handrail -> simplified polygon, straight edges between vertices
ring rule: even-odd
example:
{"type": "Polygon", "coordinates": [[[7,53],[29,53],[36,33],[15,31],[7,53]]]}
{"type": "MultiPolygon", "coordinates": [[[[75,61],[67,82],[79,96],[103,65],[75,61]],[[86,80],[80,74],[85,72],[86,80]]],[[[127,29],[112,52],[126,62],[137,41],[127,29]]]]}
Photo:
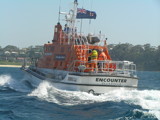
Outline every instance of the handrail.
{"type": "Polygon", "coordinates": [[[73,61],[74,63],[72,67],[75,72],[91,72],[92,69],[93,72],[100,73],[105,73],[111,75],[111,74],[118,75],[132,76],[136,76],[136,66],[133,62],[127,61],[117,61],[107,60],[103,61],[99,60],[95,61],[91,60],[92,61],[86,61],[77,60],[73,61]],[[97,68],[93,68],[89,66],[93,64],[97,64],[97,68]]]}

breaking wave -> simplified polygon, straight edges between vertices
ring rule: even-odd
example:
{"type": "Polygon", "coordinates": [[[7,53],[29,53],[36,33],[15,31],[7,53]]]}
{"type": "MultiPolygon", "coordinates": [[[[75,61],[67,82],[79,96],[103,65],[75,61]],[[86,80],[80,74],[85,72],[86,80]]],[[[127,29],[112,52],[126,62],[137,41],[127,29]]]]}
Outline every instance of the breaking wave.
{"type": "Polygon", "coordinates": [[[9,90],[23,92],[28,92],[32,90],[30,89],[28,89],[30,88],[23,83],[26,83],[22,80],[18,81],[12,78],[12,76],[8,75],[0,75],[0,90],[9,90]]]}
{"type": "Polygon", "coordinates": [[[1,75],[0,78],[0,86],[5,86],[11,81],[11,77],[8,75],[1,75]]]}
{"type": "Polygon", "coordinates": [[[125,116],[115,119],[117,120],[158,120],[154,114],[149,113],[149,112],[136,109],[132,110],[134,111],[128,111],[125,116]]]}
{"type": "Polygon", "coordinates": [[[35,96],[42,100],[55,103],[59,105],[71,106],[78,105],[96,103],[107,102],[111,101],[116,102],[125,102],[126,104],[142,106],[141,107],[146,110],[148,111],[143,111],[143,112],[138,110],[134,110],[132,114],[137,114],[142,112],[145,115],[143,116],[150,114],[155,116],[160,120],[160,91],[158,90],[145,90],[141,91],[137,90],[127,90],[123,89],[117,90],[110,92],[97,96],[92,95],[85,92],[80,92],[66,91],[57,89],[50,84],[51,83],[47,81],[43,81],[37,88],[27,95],[30,96],[35,96]]]}

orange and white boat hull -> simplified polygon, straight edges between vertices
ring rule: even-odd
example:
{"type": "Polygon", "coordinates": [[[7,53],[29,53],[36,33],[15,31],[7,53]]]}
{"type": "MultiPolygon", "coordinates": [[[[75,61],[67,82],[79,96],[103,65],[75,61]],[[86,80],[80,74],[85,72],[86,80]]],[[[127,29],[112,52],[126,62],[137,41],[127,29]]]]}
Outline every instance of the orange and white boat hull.
{"type": "MultiPolygon", "coordinates": [[[[45,75],[47,76],[42,75],[41,72],[38,71],[38,72],[28,69],[24,69],[25,72],[28,73],[29,76],[28,80],[35,86],[42,82],[44,80],[46,80],[52,83],[53,86],[59,89],[73,91],[79,91],[93,93],[98,94],[107,93],[107,92],[122,88],[130,89],[134,89],[137,88],[138,80],[136,77],[118,76],[117,76],[106,75],[102,73],[101,74],[97,73],[87,73],[89,74],[77,73],[79,74],[72,72],[61,71],[61,74],[57,74],[55,78],[52,77],[54,76],[45,75]],[[67,74],[65,76],[65,78],[63,74],[67,74]]],[[[60,73],[60,71],[56,71],[55,69],[54,73],[60,73]]],[[[48,72],[50,71],[48,70],[47,70],[48,72]]],[[[52,70],[51,70],[52,72],[54,71],[52,70]]],[[[44,71],[46,71],[45,69],[44,71]]]]}

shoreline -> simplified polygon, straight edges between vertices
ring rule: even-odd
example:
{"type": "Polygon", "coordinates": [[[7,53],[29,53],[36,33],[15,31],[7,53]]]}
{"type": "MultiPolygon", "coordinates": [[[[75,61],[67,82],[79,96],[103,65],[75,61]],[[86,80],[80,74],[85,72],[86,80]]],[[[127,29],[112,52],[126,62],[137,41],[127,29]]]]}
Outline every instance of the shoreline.
{"type": "Polygon", "coordinates": [[[11,67],[20,68],[22,66],[20,65],[0,65],[0,67],[11,67]]]}

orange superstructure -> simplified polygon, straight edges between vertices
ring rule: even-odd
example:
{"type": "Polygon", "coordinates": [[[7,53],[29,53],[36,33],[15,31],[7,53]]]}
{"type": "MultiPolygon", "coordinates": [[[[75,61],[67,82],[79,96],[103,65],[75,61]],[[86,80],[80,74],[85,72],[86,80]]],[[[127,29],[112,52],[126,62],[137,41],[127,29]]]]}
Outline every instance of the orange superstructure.
{"type": "MultiPolygon", "coordinates": [[[[69,35],[66,30],[65,32],[62,28],[61,24],[59,23],[55,26],[54,33],[54,37],[52,41],[52,43],[45,44],[44,47],[44,56],[40,59],[39,60],[37,65],[39,68],[43,68],[54,69],[70,71],[75,70],[77,71],[78,66],[82,64],[89,68],[90,64],[92,64],[93,63],[89,62],[89,56],[88,58],[89,51],[94,49],[98,51],[98,50],[103,49],[105,54],[106,54],[107,58],[106,60],[111,60],[108,50],[106,46],[107,45],[103,46],[92,44],[88,44],[87,36],[85,40],[83,40],[81,39],[85,36],[78,36],[76,32],[74,35],[69,35]]],[[[86,69],[85,72],[89,72],[90,70],[91,69],[86,69]]]]}

